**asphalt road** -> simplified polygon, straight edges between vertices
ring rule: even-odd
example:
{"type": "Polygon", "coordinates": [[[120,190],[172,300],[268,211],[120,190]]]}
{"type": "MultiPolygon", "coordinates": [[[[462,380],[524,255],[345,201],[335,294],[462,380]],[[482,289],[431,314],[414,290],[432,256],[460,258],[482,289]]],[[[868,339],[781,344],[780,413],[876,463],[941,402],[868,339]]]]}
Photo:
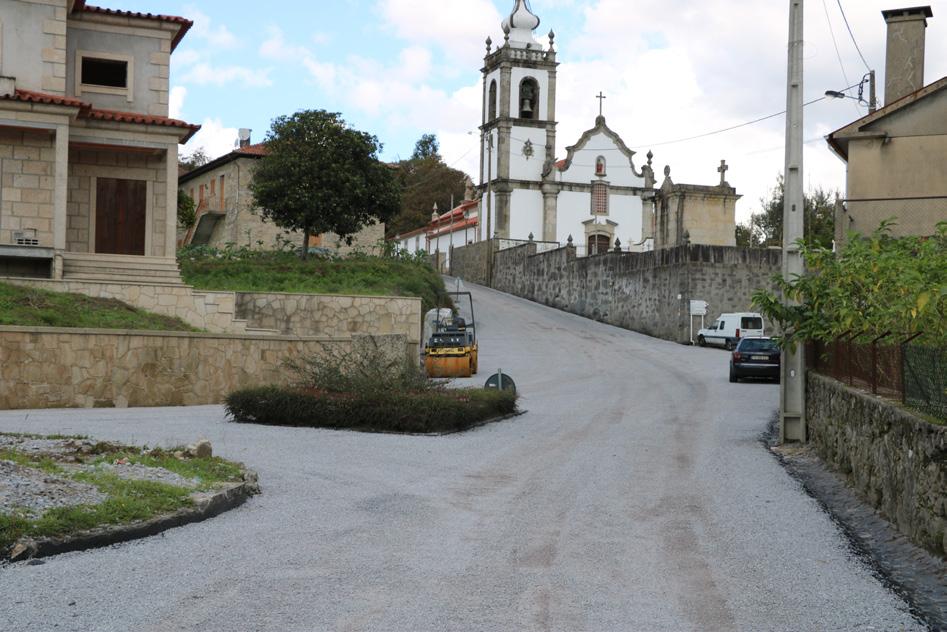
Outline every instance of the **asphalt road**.
{"type": "Polygon", "coordinates": [[[265,493],[243,507],[205,523],[175,529],[157,537],[100,550],[62,555],[36,567],[20,564],[0,569],[0,630],[152,631],[363,630],[383,631],[921,630],[904,605],[850,550],[839,530],[758,441],[777,405],[777,387],[770,384],[728,384],[725,352],[666,343],[475,287],[481,342],[481,377],[500,366],[517,380],[528,415],[444,439],[228,425],[220,408],[18,412],[0,412],[0,430],[93,434],[96,438],[169,445],[210,437],[218,454],[244,462],[259,472],[265,493]]]}

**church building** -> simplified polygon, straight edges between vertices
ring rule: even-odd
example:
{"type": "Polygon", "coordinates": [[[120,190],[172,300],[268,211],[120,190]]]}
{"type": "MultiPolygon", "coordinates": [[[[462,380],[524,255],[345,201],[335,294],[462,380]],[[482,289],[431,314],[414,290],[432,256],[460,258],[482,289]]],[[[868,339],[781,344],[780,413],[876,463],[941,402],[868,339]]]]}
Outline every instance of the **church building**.
{"type": "Polygon", "coordinates": [[[558,64],[554,32],[548,34],[548,44],[542,44],[533,37],[541,22],[526,0],[518,0],[502,24],[504,39],[498,48],[488,36],[482,73],[483,87],[479,184],[460,207],[433,219],[429,225],[395,238],[397,245],[411,252],[423,251],[449,262],[450,250],[460,245],[499,238],[501,249],[512,242],[525,241],[572,243],[580,257],[614,251],[645,251],[689,244],[735,246],[735,205],[741,197],[726,180],[727,164],[721,160],[719,184],[706,186],[674,183],[666,166],[662,184],[656,182],[651,151],[642,160],[606,122],[601,105],[606,96],[599,93],[600,108],[593,127],[582,134],[561,159],[556,157],[557,129],[556,101],[558,64]]]}
{"type": "Polygon", "coordinates": [[[533,38],[540,21],[525,0],[519,0],[503,23],[504,41],[495,51],[489,37],[484,67],[481,163],[480,238],[529,239],[565,243],[571,237],[576,246],[587,249],[588,255],[603,252],[619,244],[644,246],[644,235],[649,232],[650,216],[655,181],[651,163],[635,166],[635,154],[607,124],[601,111],[594,124],[574,145],[568,147],[565,159],[556,160],[556,94],[557,66],[554,32],[548,34],[548,48],[533,38]]]}

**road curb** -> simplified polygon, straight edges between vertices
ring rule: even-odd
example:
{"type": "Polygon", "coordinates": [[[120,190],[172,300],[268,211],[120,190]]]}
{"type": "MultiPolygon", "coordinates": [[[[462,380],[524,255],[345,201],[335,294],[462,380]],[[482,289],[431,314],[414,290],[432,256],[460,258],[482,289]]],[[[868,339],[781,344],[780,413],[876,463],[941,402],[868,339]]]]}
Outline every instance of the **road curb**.
{"type": "Polygon", "coordinates": [[[229,484],[210,493],[196,492],[191,495],[194,505],[146,521],[123,525],[110,525],[58,538],[22,538],[11,548],[9,553],[0,558],[0,562],[20,562],[32,559],[44,558],[63,553],[99,548],[156,535],[170,529],[207,520],[240,506],[253,496],[261,493],[257,473],[245,469],[243,482],[229,484]]]}

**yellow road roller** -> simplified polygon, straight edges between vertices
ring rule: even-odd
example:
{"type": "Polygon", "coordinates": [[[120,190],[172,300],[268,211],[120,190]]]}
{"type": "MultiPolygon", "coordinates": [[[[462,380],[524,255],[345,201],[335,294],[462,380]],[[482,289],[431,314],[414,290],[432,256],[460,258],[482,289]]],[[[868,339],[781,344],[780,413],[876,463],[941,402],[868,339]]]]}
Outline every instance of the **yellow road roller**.
{"type": "Polygon", "coordinates": [[[467,297],[470,308],[470,319],[462,318],[456,309],[451,311],[449,316],[439,316],[434,324],[433,332],[425,343],[424,360],[426,374],[432,378],[447,378],[470,377],[478,372],[478,347],[475,322],[473,316],[473,306],[472,297],[469,292],[448,292],[451,297],[467,297]]]}

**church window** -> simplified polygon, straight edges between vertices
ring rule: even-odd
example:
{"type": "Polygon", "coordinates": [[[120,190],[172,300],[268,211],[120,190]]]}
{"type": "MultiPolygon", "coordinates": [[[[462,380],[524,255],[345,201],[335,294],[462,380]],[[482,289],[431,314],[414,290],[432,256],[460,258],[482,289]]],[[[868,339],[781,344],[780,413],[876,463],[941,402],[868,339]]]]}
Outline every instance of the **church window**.
{"type": "Polygon", "coordinates": [[[526,119],[536,119],[539,106],[538,102],[539,88],[537,81],[533,78],[527,77],[520,82],[519,95],[519,118],[526,119]]]}
{"type": "Polygon", "coordinates": [[[496,120],[497,116],[497,84],[495,80],[491,82],[489,90],[489,104],[488,106],[489,110],[488,121],[496,120]]]}
{"type": "Polygon", "coordinates": [[[606,160],[603,156],[599,156],[596,160],[595,167],[595,175],[599,177],[606,177],[606,160]]]}
{"type": "Polygon", "coordinates": [[[609,211],[609,193],[607,183],[603,182],[592,182],[591,205],[591,213],[594,215],[608,215],[609,211]]]}
{"type": "Polygon", "coordinates": [[[596,234],[594,235],[590,235],[588,239],[588,255],[590,256],[600,254],[604,254],[608,252],[611,244],[609,235],[603,234],[596,234]]]}

